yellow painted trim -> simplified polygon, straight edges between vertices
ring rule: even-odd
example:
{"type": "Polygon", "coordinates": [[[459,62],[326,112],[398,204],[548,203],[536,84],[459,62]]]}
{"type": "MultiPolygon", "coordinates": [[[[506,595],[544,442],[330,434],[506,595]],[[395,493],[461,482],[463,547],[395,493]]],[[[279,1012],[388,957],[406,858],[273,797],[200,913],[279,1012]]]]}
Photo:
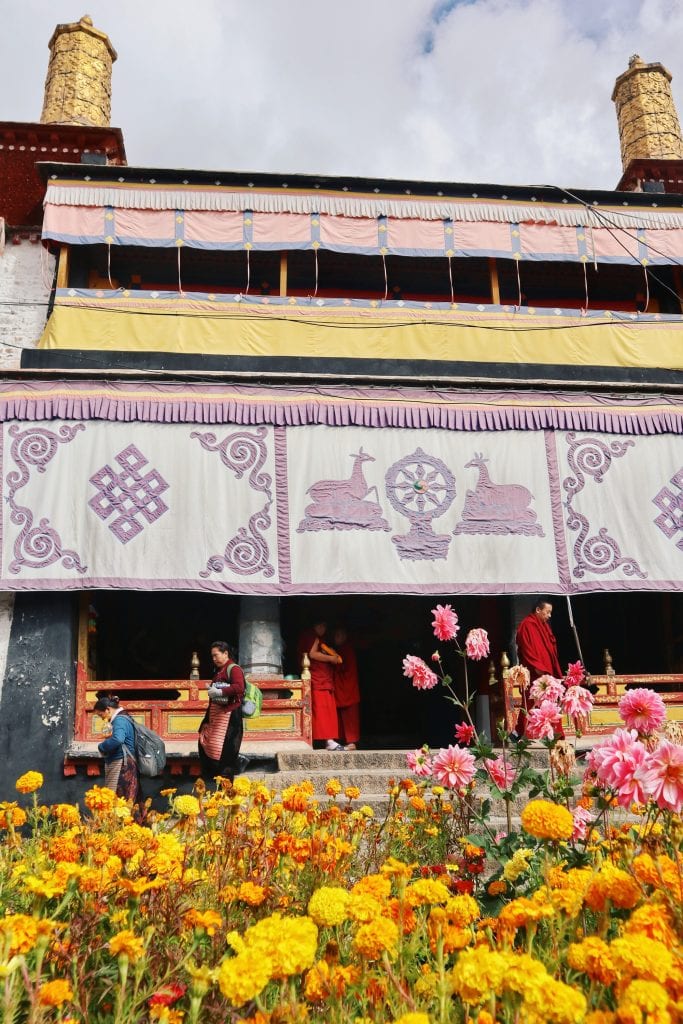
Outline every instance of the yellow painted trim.
{"type": "Polygon", "coordinates": [[[178,316],[104,309],[86,309],[62,305],[54,309],[38,346],[43,349],[75,349],[108,351],[171,352],[270,357],[330,357],[368,359],[514,363],[683,369],[682,327],[667,322],[641,323],[558,324],[552,329],[539,323],[537,328],[510,325],[510,318],[502,330],[496,321],[462,322],[412,320],[395,324],[389,318],[367,322],[356,314],[342,325],[321,309],[315,321],[297,314],[290,321],[271,314],[263,316],[229,314],[219,317],[191,313],[178,316]]]}
{"type": "Polygon", "coordinates": [[[291,714],[276,714],[256,717],[248,719],[244,718],[244,724],[245,732],[296,731],[296,721],[294,713],[291,714]]]}

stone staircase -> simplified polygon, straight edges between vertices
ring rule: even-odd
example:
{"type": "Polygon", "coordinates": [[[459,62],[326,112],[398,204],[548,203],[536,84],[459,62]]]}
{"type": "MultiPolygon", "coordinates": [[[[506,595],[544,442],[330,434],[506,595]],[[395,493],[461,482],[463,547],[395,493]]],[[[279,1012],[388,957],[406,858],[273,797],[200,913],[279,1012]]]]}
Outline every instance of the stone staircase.
{"type": "MultiPolygon", "coordinates": [[[[377,816],[385,814],[390,804],[389,791],[392,784],[413,776],[406,766],[406,750],[377,750],[337,751],[295,749],[288,751],[280,750],[273,758],[277,770],[265,772],[259,769],[258,758],[246,766],[247,778],[260,781],[279,793],[288,786],[308,781],[312,782],[317,798],[326,799],[325,787],[329,779],[337,779],[344,788],[350,786],[360,789],[360,797],[353,801],[354,806],[370,805],[377,816]]],[[[491,827],[502,826],[507,821],[504,800],[492,802],[489,823],[491,827]]],[[[531,751],[532,764],[541,770],[548,768],[548,755],[545,747],[531,751]]],[[[513,802],[513,816],[516,821],[527,800],[526,795],[521,795],[513,802]]],[[[483,787],[475,792],[475,799],[491,798],[489,791],[483,787]]],[[[336,801],[344,801],[344,796],[340,794],[336,801]]]]}

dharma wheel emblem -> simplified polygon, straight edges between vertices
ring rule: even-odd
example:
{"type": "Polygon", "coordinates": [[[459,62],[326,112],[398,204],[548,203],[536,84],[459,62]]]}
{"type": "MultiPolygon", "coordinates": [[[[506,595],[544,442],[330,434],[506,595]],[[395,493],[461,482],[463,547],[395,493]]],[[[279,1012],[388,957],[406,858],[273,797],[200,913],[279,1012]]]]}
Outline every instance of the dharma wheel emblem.
{"type": "Polygon", "coordinates": [[[432,521],[446,512],[454,500],[456,493],[455,478],[443,461],[426,453],[419,446],[413,453],[395,462],[387,471],[385,479],[387,497],[392,507],[411,522],[409,533],[402,535],[394,535],[392,539],[402,560],[434,560],[447,558],[451,535],[437,535],[432,528],[432,521]]]}

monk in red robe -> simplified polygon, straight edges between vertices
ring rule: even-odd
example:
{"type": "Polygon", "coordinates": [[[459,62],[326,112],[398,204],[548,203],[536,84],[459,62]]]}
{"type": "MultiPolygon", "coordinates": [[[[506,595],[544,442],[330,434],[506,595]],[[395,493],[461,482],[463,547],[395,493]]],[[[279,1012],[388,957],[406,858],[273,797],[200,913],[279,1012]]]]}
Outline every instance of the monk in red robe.
{"type": "MultiPolygon", "coordinates": [[[[538,599],[532,612],[523,619],[518,628],[516,638],[519,662],[529,670],[531,683],[545,674],[561,680],[563,675],[559,660],[557,642],[551,627],[552,604],[544,599],[538,599]]],[[[527,691],[522,695],[524,706],[519,715],[515,731],[518,737],[524,736],[526,717],[526,709],[529,704],[529,696],[527,691]]]]}
{"type": "Polygon", "coordinates": [[[346,750],[355,750],[360,737],[360,693],[356,655],[344,627],[338,626],[335,630],[333,636],[334,649],[340,656],[341,662],[333,667],[335,696],[339,726],[338,731],[340,739],[346,750]]]}
{"type": "Polygon", "coordinates": [[[324,741],[327,750],[343,750],[343,746],[337,741],[338,730],[337,709],[334,693],[334,682],[333,667],[340,663],[339,655],[325,644],[327,629],[327,623],[321,620],[299,636],[298,649],[300,663],[304,654],[309,655],[311,679],[312,737],[314,741],[324,741]]]}

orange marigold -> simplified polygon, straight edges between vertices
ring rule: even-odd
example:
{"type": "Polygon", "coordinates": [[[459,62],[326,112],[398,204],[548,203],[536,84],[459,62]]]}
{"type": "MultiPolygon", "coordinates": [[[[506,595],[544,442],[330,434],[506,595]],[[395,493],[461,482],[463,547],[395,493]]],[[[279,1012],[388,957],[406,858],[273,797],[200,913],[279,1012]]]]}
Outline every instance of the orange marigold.
{"type": "Polygon", "coordinates": [[[673,918],[669,909],[665,904],[656,902],[642,905],[634,909],[629,919],[623,927],[624,934],[643,934],[650,938],[665,944],[672,949],[676,943],[673,918]]]}
{"type": "Polygon", "coordinates": [[[237,899],[251,906],[260,906],[265,900],[267,893],[266,888],[250,881],[245,881],[240,884],[237,895],[237,899]]]}
{"type": "Polygon", "coordinates": [[[23,794],[27,794],[32,793],[41,788],[44,781],[44,777],[40,772],[34,771],[28,771],[21,776],[16,782],[15,787],[17,791],[23,794]]]}
{"type": "Polygon", "coordinates": [[[135,961],[141,958],[144,953],[144,943],[142,938],[134,934],[131,930],[125,929],[113,936],[108,944],[110,952],[115,956],[126,956],[130,961],[135,961]]]}
{"type": "Polygon", "coordinates": [[[534,800],[526,805],[521,814],[521,825],[527,833],[539,839],[556,841],[571,839],[574,827],[573,816],[567,808],[546,800],[534,800]]]}
{"type": "Polygon", "coordinates": [[[607,860],[602,865],[598,872],[594,874],[585,892],[585,903],[590,909],[600,912],[605,910],[609,904],[620,909],[629,909],[635,906],[641,897],[641,891],[633,877],[607,860]]]}
{"type": "Polygon", "coordinates": [[[567,963],[574,969],[585,973],[592,979],[604,985],[611,985],[617,976],[608,945],[605,941],[596,936],[589,936],[579,943],[570,944],[567,953],[567,963]]]}
{"type": "Polygon", "coordinates": [[[394,921],[386,918],[378,918],[360,926],[353,939],[353,946],[360,954],[370,960],[379,959],[385,950],[391,958],[395,955],[398,943],[399,935],[398,927],[394,921]]]}
{"type": "Polygon", "coordinates": [[[38,990],[38,1003],[42,1006],[57,1007],[72,999],[73,995],[73,990],[69,981],[62,979],[55,979],[41,984],[38,990]]]}
{"type": "Polygon", "coordinates": [[[662,943],[653,940],[642,934],[630,934],[613,940],[610,946],[610,953],[618,975],[622,978],[638,978],[662,983],[667,980],[672,970],[674,961],[672,952],[662,943]]]}

